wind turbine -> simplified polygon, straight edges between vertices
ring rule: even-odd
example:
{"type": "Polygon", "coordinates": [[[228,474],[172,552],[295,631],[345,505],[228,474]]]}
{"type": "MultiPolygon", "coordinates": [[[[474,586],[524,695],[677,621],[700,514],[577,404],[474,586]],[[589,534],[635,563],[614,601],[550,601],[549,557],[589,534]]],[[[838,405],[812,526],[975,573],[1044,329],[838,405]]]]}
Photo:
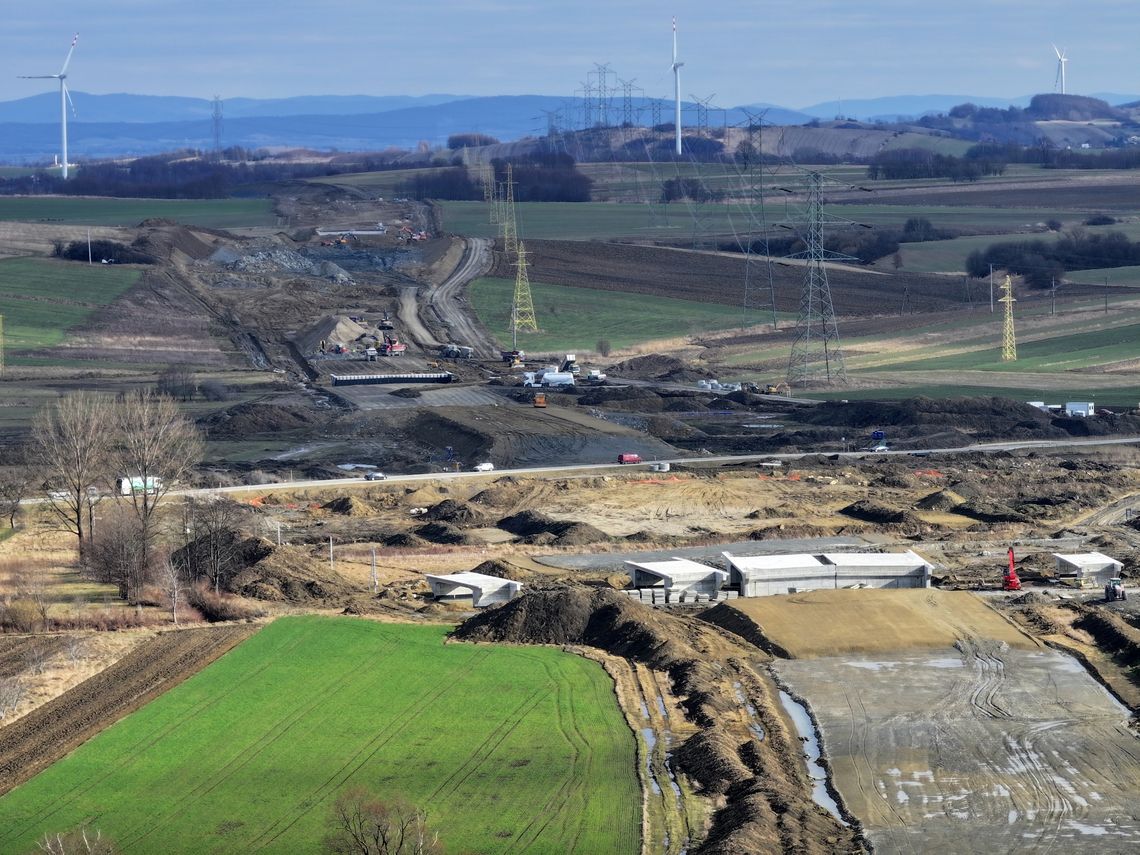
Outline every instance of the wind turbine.
{"type": "Polygon", "coordinates": [[[671,69],[675,79],[675,152],[678,157],[682,154],[681,111],[680,76],[680,68],[685,64],[677,61],[677,29],[675,15],[672,22],[673,30],[673,49],[671,69]]]}
{"type": "Polygon", "coordinates": [[[1053,48],[1057,57],[1058,65],[1055,83],[1055,91],[1059,82],[1060,94],[1066,94],[1066,75],[1065,64],[1069,61],[1066,55],[1066,49],[1059,49],[1054,43],[1053,48]]]}
{"type": "Polygon", "coordinates": [[[59,73],[51,75],[21,76],[21,79],[58,79],[60,84],[61,120],[62,177],[67,180],[69,171],[67,139],[67,109],[69,105],[74,109],[66,83],[67,70],[78,40],[78,32],[74,37],[64,63],[59,73]]]}

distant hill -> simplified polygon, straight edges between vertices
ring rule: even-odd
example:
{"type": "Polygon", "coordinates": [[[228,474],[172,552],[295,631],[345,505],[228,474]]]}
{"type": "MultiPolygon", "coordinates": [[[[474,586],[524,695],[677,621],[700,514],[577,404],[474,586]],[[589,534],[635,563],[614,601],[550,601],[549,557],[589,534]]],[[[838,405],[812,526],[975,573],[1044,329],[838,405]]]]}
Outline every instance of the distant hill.
{"type": "Polygon", "coordinates": [[[833,119],[841,113],[846,117],[870,121],[895,121],[919,117],[929,113],[945,113],[955,106],[967,102],[982,106],[1005,108],[1011,106],[1026,106],[1030,101],[1029,95],[1018,98],[998,98],[952,95],[933,94],[896,96],[867,99],[844,99],[840,101],[829,101],[802,108],[801,112],[822,119],[833,119]]]}

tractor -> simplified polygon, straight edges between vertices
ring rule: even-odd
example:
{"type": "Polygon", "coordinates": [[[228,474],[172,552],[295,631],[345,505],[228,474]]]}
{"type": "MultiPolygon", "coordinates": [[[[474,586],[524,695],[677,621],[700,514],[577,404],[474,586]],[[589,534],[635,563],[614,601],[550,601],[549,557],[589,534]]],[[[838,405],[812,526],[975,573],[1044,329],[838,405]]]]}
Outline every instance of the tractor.
{"type": "Polygon", "coordinates": [[[1117,577],[1111,579],[1106,583],[1104,591],[1106,602],[1112,602],[1118,600],[1123,601],[1127,599],[1127,594],[1124,587],[1122,579],[1117,577]]]}

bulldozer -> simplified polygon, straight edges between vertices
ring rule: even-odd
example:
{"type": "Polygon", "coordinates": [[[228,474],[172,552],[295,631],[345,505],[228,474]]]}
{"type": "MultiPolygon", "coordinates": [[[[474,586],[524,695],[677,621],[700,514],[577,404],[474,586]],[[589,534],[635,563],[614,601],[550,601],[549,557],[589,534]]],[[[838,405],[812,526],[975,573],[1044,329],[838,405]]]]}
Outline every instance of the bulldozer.
{"type": "Polygon", "coordinates": [[[1106,602],[1112,602],[1118,600],[1123,601],[1127,599],[1127,594],[1123,584],[1123,580],[1118,577],[1114,577],[1107,582],[1104,590],[1106,602]]]}

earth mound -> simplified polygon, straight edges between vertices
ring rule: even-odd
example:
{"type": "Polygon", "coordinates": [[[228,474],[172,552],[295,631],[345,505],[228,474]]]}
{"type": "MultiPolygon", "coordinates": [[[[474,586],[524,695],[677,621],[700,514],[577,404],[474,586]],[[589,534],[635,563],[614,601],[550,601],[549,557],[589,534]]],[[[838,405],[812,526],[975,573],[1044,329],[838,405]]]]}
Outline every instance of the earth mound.
{"type": "Polygon", "coordinates": [[[322,505],[321,508],[338,514],[350,516],[368,516],[374,513],[371,507],[354,496],[343,496],[332,500],[322,505]]]}
{"type": "Polygon", "coordinates": [[[964,503],[965,499],[960,495],[949,489],[932,492],[915,503],[915,508],[920,510],[937,511],[949,511],[964,503]]]}
{"type": "Polygon", "coordinates": [[[975,499],[962,503],[954,508],[954,512],[985,523],[1018,522],[1030,522],[1031,518],[999,502],[981,499],[975,499]]]}
{"type": "Polygon", "coordinates": [[[521,582],[527,582],[535,578],[535,574],[529,571],[499,559],[489,559],[472,568],[471,572],[503,578],[521,582]]]}
{"type": "Polygon", "coordinates": [[[245,538],[241,532],[233,529],[212,534],[203,535],[171,553],[171,560],[177,568],[188,574],[199,572],[195,568],[209,567],[217,570],[220,579],[232,579],[240,573],[271,555],[275,548],[269,541],[256,537],[245,538]]]}
{"type": "Polygon", "coordinates": [[[693,382],[714,377],[710,372],[690,367],[676,357],[660,354],[649,354],[620,362],[610,368],[608,374],[636,379],[672,382],[693,382]]]}
{"type": "Polygon", "coordinates": [[[318,352],[322,341],[328,346],[337,345],[349,346],[368,331],[365,327],[343,315],[327,315],[305,330],[294,336],[293,340],[304,353],[318,352]]]}
{"type": "Polygon", "coordinates": [[[329,571],[303,547],[269,545],[270,552],[261,560],[237,573],[232,579],[228,587],[233,592],[247,597],[270,601],[304,604],[348,600],[353,590],[343,577],[329,571]]]}
{"type": "Polygon", "coordinates": [[[826,536],[834,533],[829,530],[816,525],[806,524],[781,524],[779,525],[758,528],[749,532],[747,536],[750,540],[806,539],[826,536]]]}
{"type": "Polygon", "coordinates": [[[560,521],[549,517],[539,512],[527,510],[502,518],[498,521],[497,526],[524,539],[544,543],[563,545],[582,545],[607,540],[608,535],[588,523],[560,521]]]}
{"type": "Polygon", "coordinates": [[[385,546],[397,548],[421,548],[427,546],[427,541],[410,532],[400,532],[384,538],[382,542],[385,546]]]}
{"type": "Polygon", "coordinates": [[[450,523],[454,525],[465,525],[478,526],[484,522],[484,513],[466,503],[452,499],[445,499],[429,508],[423,518],[429,521],[450,523]]]}
{"type": "Polygon", "coordinates": [[[327,416],[320,416],[303,408],[277,404],[249,402],[234,406],[207,416],[198,421],[199,426],[204,429],[210,439],[244,438],[253,435],[286,432],[308,428],[317,423],[319,418],[327,420],[327,416]]]}
{"type": "Polygon", "coordinates": [[[454,526],[444,522],[430,522],[415,529],[414,533],[417,537],[432,543],[447,545],[457,545],[470,543],[468,536],[454,526]]]}
{"type": "Polygon", "coordinates": [[[840,513],[862,521],[880,524],[886,524],[908,526],[920,526],[924,524],[922,520],[911,512],[887,506],[871,500],[864,499],[855,502],[841,509],[840,513]]]}

